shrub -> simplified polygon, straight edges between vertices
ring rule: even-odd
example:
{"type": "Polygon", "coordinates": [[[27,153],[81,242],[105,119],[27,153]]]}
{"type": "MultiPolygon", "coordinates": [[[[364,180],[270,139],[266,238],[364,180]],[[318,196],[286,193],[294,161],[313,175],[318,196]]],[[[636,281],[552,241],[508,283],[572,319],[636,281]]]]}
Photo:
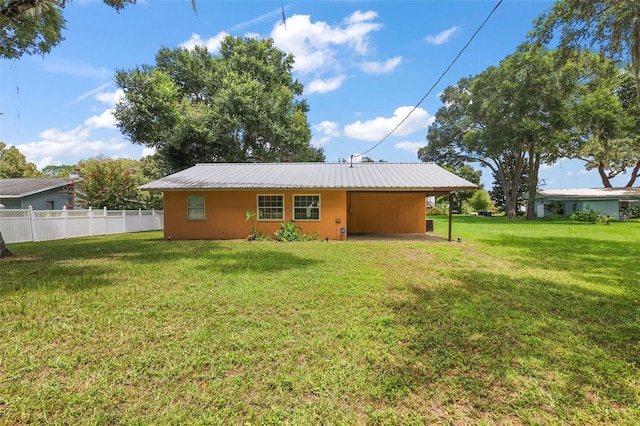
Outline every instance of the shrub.
{"type": "Polygon", "coordinates": [[[598,213],[590,209],[589,210],[576,212],[569,216],[569,219],[572,221],[584,222],[595,223],[609,221],[598,213]]]}
{"type": "Polygon", "coordinates": [[[302,232],[302,228],[297,225],[293,219],[288,222],[281,222],[281,227],[274,233],[277,240],[280,241],[302,241],[319,240],[319,237],[317,233],[311,234],[305,234],[302,232]]]}

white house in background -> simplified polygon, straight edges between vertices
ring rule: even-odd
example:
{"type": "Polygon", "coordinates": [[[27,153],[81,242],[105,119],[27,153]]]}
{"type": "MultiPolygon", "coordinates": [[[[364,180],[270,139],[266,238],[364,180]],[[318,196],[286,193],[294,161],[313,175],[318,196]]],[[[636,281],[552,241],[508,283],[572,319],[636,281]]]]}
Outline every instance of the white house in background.
{"type": "Polygon", "coordinates": [[[630,188],[607,188],[573,189],[541,190],[536,192],[536,215],[540,218],[553,214],[568,216],[579,211],[583,212],[592,210],[602,215],[611,217],[615,220],[620,220],[622,211],[622,216],[624,220],[624,212],[630,208],[640,207],[640,186],[630,188]]]}

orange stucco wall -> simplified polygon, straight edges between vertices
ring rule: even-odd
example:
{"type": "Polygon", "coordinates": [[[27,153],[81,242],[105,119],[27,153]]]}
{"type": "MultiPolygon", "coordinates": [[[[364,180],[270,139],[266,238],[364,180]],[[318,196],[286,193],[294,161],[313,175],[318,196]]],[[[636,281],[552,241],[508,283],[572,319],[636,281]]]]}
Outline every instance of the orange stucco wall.
{"type": "MultiPolygon", "coordinates": [[[[164,192],[164,229],[165,237],[170,236],[174,239],[230,239],[247,238],[251,231],[251,221],[245,221],[246,211],[257,212],[257,195],[284,195],[284,204],[285,222],[293,218],[293,195],[320,195],[321,211],[319,220],[299,220],[295,223],[301,227],[303,232],[310,234],[317,232],[320,238],[327,238],[337,240],[347,237],[340,233],[340,228],[347,227],[347,196],[346,191],[188,191],[164,192]],[[187,195],[205,195],[205,220],[187,220],[187,195]]],[[[256,220],[255,224],[258,231],[270,236],[280,227],[280,221],[256,220]]]]}
{"type": "Polygon", "coordinates": [[[426,229],[425,222],[425,194],[417,192],[349,192],[348,197],[348,206],[349,234],[384,233],[424,233],[426,229]]]}

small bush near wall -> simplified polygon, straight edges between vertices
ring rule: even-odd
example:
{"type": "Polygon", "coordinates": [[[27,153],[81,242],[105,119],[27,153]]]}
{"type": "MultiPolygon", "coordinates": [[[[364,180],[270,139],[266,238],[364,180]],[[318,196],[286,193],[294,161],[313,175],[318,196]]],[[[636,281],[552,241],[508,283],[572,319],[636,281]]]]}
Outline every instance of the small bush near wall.
{"type": "Polygon", "coordinates": [[[596,223],[601,222],[607,222],[609,218],[606,218],[599,214],[599,213],[592,210],[588,210],[586,211],[580,211],[576,212],[569,216],[569,219],[573,221],[584,222],[596,223]]]}

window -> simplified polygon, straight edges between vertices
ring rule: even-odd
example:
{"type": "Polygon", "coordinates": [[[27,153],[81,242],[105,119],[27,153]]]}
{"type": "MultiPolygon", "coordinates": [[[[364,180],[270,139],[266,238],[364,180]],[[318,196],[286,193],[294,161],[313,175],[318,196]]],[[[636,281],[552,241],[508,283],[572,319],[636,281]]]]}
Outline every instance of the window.
{"type": "Polygon", "coordinates": [[[205,199],[204,195],[189,195],[187,199],[188,220],[205,220],[205,199]]]}
{"type": "Polygon", "coordinates": [[[47,210],[54,210],[54,201],[46,201],[47,210]]]}
{"type": "Polygon", "coordinates": [[[293,202],[294,205],[293,210],[293,216],[294,220],[320,220],[320,195],[294,195],[293,202]]]}
{"type": "Polygon", "coordinates": [[[284,199],[283,195],[258,195],[258,202],[257,215],[259,220],[284,220],[284,199]]]}

